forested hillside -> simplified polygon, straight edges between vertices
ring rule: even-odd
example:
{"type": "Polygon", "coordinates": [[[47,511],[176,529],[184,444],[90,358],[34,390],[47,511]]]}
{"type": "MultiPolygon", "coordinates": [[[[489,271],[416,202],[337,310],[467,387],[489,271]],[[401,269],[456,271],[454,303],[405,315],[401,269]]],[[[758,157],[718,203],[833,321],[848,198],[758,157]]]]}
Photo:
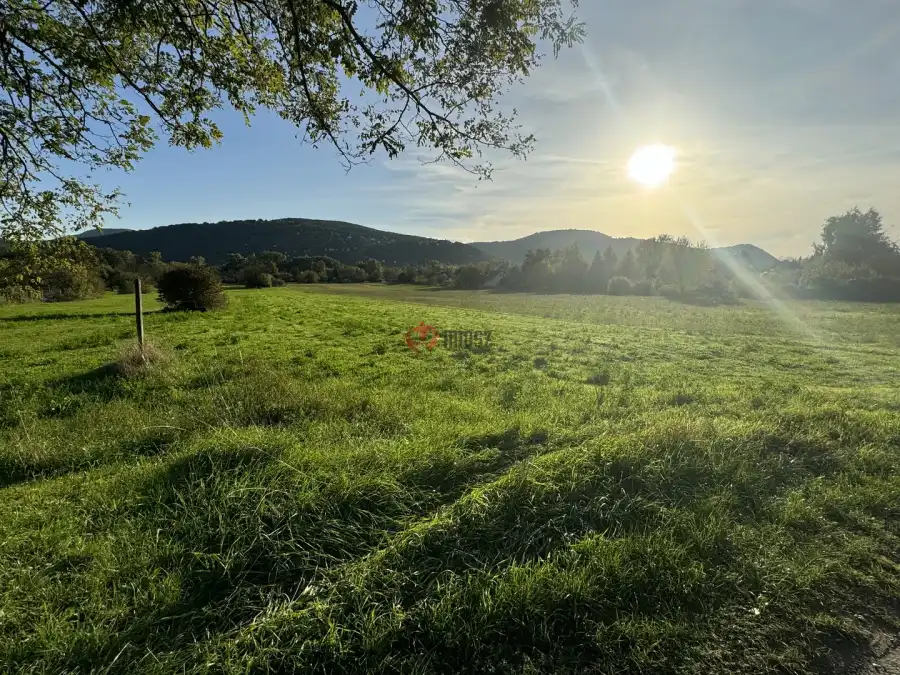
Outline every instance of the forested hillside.
{"type": "MultiPolygon", "coordinates": [[[[632,237],[616,238],[600,232],[590,230],[566,229],[538,232],[518,239],[507,241],[476,242],[471,244],[489,255],[519,264],[525,261],[528,252],[539,249],[562,250],[577,246],[582,255],[589,259],[593,258],[597,253],[603,254],[609,247],[620,258],[630,251],[634,251],[644,240],[632,237]]],[[[750,264],[757,270],[769,269],[778,262],[777,258],[760,248],[749,243],[711,249],[720,257],[734,257],[750,264]]]]}
{"type": "Polygon", "coordinates": [[[291,218],[276,220],[225,221],[216,223],[189,223],[111,234],[103,236],[103,246],[119,250],[127,250],[144,257],[157,250],[165,260],[184,261],[199,256],[214,264],[223,264],[231,253],[256,254],[266,251],[277,251],[289,257],[308,256],[327,256],[348,264],[373,257],[389,265],[414,265],[434,261],[449,264],[465,264],[488,259],[489,255],[472,246],[460,243],[383,231],[344,222],[291,218]]]}

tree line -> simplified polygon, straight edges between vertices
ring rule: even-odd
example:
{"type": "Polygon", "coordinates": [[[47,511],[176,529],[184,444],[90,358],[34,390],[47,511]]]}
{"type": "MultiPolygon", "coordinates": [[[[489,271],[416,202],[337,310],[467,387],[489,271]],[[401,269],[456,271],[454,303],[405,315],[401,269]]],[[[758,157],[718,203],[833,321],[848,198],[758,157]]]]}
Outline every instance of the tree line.
{"type": "Polygon", "coordinates": [[[586,262],[575,245],[563,250],[536,249],[528,252],[523,263],[510,269],[499,282],[501,288],[530,292],[603,293],[614,295],[661,295],[678,299],[718,302],[772,295],[795,298],[887,302],[900,302],[900,246],[888,236],[881,214],[875,208],[865,212],[855,207],[842,214],[828,218],[823,225],[820,238],[809,256],[784,260],[765,270],[757,270],[745,250],[736,255],[718,254],[703,243],[693,243],[686,238],[663,235],[639,243],[620,257],[610,248],[586,262]]]}
{"type": "MultiPolygon", "coordinates": [[[[900,247],[888,237],[878,211],[853,209],[826,221],[811,256],[781,261],[769,270],[755,270],[746,251],[735,257],[719,256],[705,244],[665,235],[642,241],[621,256],[609,248],[586,262],[576,245],[563,250],[536,249],[528,252],[521,266],[495,260],[464,265],[452,265],[436,261],[419,265],[389,266],[373,257],[350,265],[328,256],[288,256],[276,250],[247,255],[233,252],[223,264],[214,267],[198,256],[185,263],[166,262],[157,251],[144,255],[108,248],[98,248],[71,238],[44,241],[24,250],[7,251],[0,256],[0,296],[11,302],[32,299],[59,301],[91,298],[108,290],[130,294],[138,277],[147,293],[159,286],[164,276],[172,270],[199,269],[225,283],[258,288],[294,283],[401,283],[475,290],[489,286],[508,291],[626,295],[657,295],[686,300],[729,302],[767,292],[801,298],[900,302],[900,247]]],[[[178,278],[199,278],[195,272],[178,278]]]]}
{"type": "Polygon", "coordinates": [[[433,261],[418,265],[390,266],[371,258],[350,265],[329,256],[288,256],[276,250],[247,255],[232,253],[222,265],[210,265],[200,256],[191,257],[186,263],[165,261],[159,252],[141,255],[125,250],[95,247],[86,242],[71,237],[38,243],[29,249],[0,252],[0,298],[10,302],[22,302],[30,300],[65,301],[96,297],[107,291],[132,294],[136,278],[141,278],[144,293],[155,291],[167,273],[188,268],[206,270],[225,283],[252,288],[280,286],[289,283],[400,283],[430,286],[475,288],[483,285],[480,280],[495,277],[509,266],[503,261],[492,261],[462,266],[433,261]]]}

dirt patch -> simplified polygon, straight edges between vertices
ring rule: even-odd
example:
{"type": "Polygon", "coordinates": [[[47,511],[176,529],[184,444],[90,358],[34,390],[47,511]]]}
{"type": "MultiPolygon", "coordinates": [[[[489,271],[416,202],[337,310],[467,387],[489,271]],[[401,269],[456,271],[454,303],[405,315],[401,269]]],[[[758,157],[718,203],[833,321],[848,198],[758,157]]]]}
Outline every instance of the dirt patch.
{"type": "Polygon", "coordinates": [[[832,645],[833,650],[828,665],[823,672],[833,673],[837,675],[900,675],[900,633],[876,632],[868,645],[861,645],[848,642],[840,645],[832,645]]]}

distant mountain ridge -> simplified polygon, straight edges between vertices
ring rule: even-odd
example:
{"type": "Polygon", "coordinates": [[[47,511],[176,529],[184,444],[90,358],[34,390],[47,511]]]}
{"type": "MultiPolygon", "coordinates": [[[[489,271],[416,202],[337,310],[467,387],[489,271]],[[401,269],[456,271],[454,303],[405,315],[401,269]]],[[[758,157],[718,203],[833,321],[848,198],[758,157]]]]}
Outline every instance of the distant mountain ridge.
{"type": "Polygon", "coordinates": [[[224,263],[231,253],[250,254],[266,251],[278,251],[290,257],[327,255],[349,265],[368,258],[374,258],[394,266],[422,264],[433,260],[448,264],[462,265],[489,259],[489,254],[467,244],[379,230],[347,222],[292,218],[275,220],[222,221],[217,223],[185,223],[104,235],[98,240],[91,241],[96,245],[145,255],[158,250],[165,260],[185,261],[194,256],[201,256],[214,265],[224,263]]]}
{"type": "MultiPolygon", "coordinates": [[[[326,255],[348,264],[372,257],[393,266],[414,265],[435,261],[447,264],[462,265],[497,258],[520,264],[529,250],[541,248],[559,250],[577,244],[584,258],[589,262],[596,252],[612,247],[618,257],[635,247],[642,240],[634,237],[615,238],[601,232],[575,229],[542,231],[511,241],[463,243],[384,231],[347,222],[298,218],[287,218],[275,220],[247,220],[176,224],[143,230],[108,228],[101,231],[91,230],[77,235],[94,245],[147,255],[152,251],[159,251],[165,260],[185,261],[194,256],[201,256],[214,265],[224,263],[231,253],[250,254],[266,251],[278,251],[290,257],[326,255]]],[[[713,249],[719,256],[740,257],[759,270],[767,269],[779,261],[773,256],[751,243],[713,249]]]]}
{"type": "MultiPolygon", "coordinates": [[[[516,264],[520,264],[528,251],[540,248],[555,250],[561,250],[577,244],[582,255],[589,263],[597,251],[602,253],[610,246],[618,257],[635,248],[641,239],[631,237],[617,238],[592,230],[566,229],[537,232],[518,239],[506,241],[474,242],[473,246],[494,257],[508,260],[516,264]]],[[[778,259],[762,249],[752,244],[741,244],[736,246],[720,247],[712,249],[719,256],[737,257],[745,251],[754,269],[767,269],[778,262],[778,259]]]]}

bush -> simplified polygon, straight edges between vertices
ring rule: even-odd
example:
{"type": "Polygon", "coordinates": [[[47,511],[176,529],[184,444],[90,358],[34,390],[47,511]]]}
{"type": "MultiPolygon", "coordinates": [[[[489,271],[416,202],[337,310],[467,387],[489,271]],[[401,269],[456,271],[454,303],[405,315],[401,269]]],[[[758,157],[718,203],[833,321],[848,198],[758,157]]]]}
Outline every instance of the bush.
{"type": "Polygon", "coordinates": [[[258,268],[250,268],[245,271],[243,277],[243,281],[246,288],[267,288],[272,287],[275,277],[271,274],[258,268]]]}
{"type": "Polygon", "coordinates": [[[170,310],[188,310],[205,311],[221,308],[226,305],[226,298],[222,289],[221,280],[215,271],[208,266],[190,265],[180,265],[169,270],[161,276],[158,283],[159,298],[170,310]]]}
{"type": "Polygon", "coordinates": [[[626,277],[618,276],[610,279],[607,288],[607,294],[619,296],[630,295],[634,294],[634,287],[630,279],[626,277]]]}
{"type": "Polygon", "coordinates": [[[296,280],[301,283],[316,283],[319,281],[319,277],[315,271],[311,270],[306,270],[301,272],[297,275],[296,280]]]}

